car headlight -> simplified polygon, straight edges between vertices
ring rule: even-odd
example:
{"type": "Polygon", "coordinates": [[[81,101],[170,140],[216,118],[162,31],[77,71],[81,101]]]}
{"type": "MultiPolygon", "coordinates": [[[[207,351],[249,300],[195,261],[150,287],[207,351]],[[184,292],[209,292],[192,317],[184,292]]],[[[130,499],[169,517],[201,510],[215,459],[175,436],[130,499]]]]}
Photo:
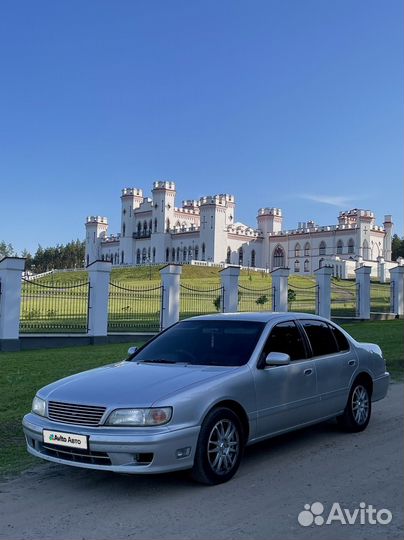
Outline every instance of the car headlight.
{"type": "Polygon", "coordinates": [[[46,414],[46,401],[41,398],[37,396],[35,396],[32,403],[32,412],[41,416],[45,416],[46,414]]]}
{"type": "Polygon", "coordinates": [[[106,422],[107,425],[126,426],[154,426],[166,424],[170,421],[172,414],[172,407],[166,407],[162,408],[149,408],[117,409],[110,414],[106,422]]]}

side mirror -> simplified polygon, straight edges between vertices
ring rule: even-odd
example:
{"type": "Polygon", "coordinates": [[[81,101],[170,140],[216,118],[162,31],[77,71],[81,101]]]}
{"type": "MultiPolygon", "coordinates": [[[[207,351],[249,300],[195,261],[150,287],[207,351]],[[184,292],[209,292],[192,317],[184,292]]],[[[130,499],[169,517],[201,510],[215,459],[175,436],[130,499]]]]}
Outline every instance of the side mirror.
{"type": "Polygon", "coordinates": [[[287,354],[279,352],[270,352],[267,356],[265,360],[266,365],[269,366],[277,366],[288,365],[290,362],[290,356],[287,354]]]}
{"type": "Polygon", "coordinates": [[[128,355],[130,356],[134,354],[138,349],[136,346],[133,346],[128,349],[128,355]]]}

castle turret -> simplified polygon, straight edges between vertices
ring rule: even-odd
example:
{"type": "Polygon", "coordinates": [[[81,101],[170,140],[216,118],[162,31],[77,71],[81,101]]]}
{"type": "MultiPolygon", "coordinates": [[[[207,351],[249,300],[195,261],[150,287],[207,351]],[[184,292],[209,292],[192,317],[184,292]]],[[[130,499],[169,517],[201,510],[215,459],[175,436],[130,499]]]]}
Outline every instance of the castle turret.
{"type": "Polygon", "coordinates": [[[276,233],[281,232],[282,228],[282,213],[281,209],[277,208],[260,208],[258,211],[257,222],[259,231],[260,229],[265,236],[269,233],[276,233]]]}
{"type": "Polygon", "coordinates": [[[210,196],[202,197],[199,202],[200,212],[200,225],[201,259],[208,261],[223,262],[226,260],[227,240],[226,226],[227,216],[227,203],[230,202],[225,195],[210,196]]]}
{"type": "Polygon", "coordinates": [[[121,263],[130,264],[134,264],[133,241],[133,234],[135,231],[135,219],[134,210],[140,206],[144,202],[143,190],[136,188],[123,188],[121,194],[121,227],[120,250],[121,251],[120,258],[121,263]]]}
{"type": "Polygon", "coordinates": [[[103,238],[107,235],[108,227],[108,221],[106,217],[94,216],[88,216],[85,223],[86,231],[85,254],[85,264],[87,265],[97,260],[101,260],[101,252],[100,245],[103,238]]]}
{"type": "Polygon", "coordinates": [[[166,249],[170,244],[170,238],[165,233],[174,227],[174,214],[176,190],[175,183],[170,181],[156,181],[153,183],[152,196],[152,220],[153,224],[152,245],[152,252],[154,253],[155,260],[164,261],[166,249]]]}
{"type": "Polygon", "coordinates": [[[385,215],[384,217],[384,221],[383,225],[386,232],[384,239],[384,257],[386,261],[391,261],[392,253],[392,233],[394,224],[393,224],[391,215],[385,215]]]}

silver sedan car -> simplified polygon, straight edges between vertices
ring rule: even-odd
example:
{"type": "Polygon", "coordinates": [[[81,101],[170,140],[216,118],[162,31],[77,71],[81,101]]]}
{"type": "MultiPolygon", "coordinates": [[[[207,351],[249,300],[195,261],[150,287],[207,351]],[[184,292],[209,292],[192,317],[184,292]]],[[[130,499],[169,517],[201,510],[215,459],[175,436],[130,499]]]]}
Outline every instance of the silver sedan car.
{"type": "Polygon", "coordinates": [[[74,375],[53,383],[39,390],[33,401],[32,411],[22,419],[28,451],[35,456],[54,462],[80,467],[138,474],[155,473],[191,469],[194,479],[207,485],[228,481],[238,470],[244,447],[270,437],[335,417],[344,429],[354,432],[363,431],[369,423],[372,402],[386,397],[390,378],[379,345],[357,342],[334,323],[313,315],[293,313],[238,313],[196,317],[179,322],[161,333],[137,350],[133,349],[127,360],[74,375]]]}

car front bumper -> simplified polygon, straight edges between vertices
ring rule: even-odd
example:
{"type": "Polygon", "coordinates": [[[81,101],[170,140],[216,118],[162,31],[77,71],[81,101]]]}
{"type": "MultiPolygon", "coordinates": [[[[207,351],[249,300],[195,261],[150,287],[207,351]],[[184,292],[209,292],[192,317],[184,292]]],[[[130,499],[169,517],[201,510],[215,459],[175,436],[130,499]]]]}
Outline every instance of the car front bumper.
{"type": "Polygon", "coordinates": [[[167,472],[192,468],[200,426],[189,427],[181,429],[170,429],[166,426],[154,428],[89,427],[58,423],[29,412],[23,419],[23,428],[26,439],[28,452],[37,457],[54,462],[79,467],[133,474],[149,474],[167,472]],[[54,431],[88,436],[88,451],[79,450],[45,444],[43,438],[43,429],[54,431]],[[177,457],[182,450],[184,457],[177,457]]]}

